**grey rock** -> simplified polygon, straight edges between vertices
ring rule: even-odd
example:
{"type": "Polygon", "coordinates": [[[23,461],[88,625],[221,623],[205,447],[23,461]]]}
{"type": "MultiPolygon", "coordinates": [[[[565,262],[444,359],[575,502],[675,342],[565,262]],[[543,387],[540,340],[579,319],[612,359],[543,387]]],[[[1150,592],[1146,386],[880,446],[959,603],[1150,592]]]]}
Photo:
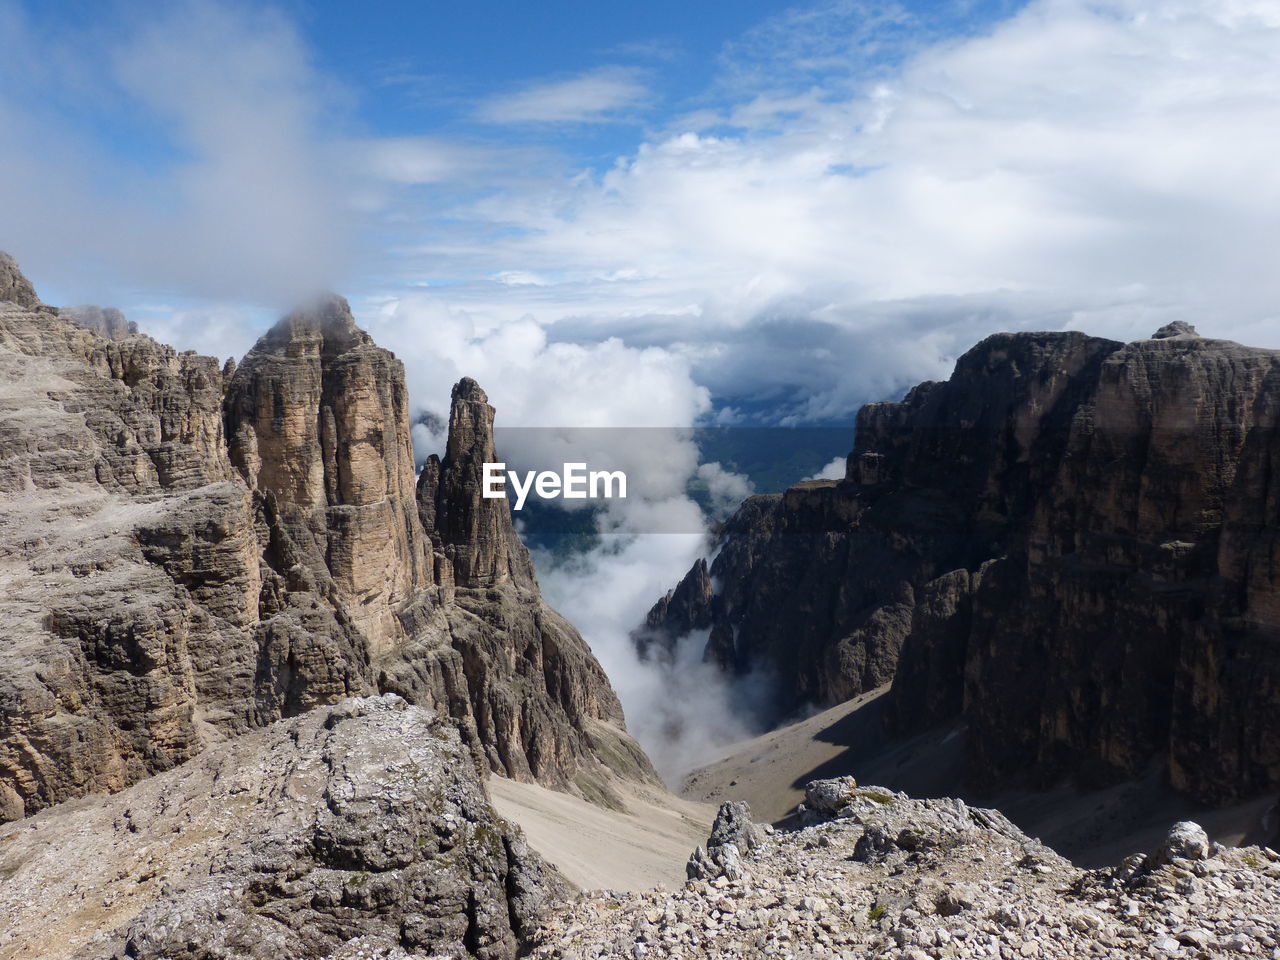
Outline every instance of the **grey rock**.
{"type": "Polygon", "coordinates": [[[1113,878],[1119,883],[1124,884],[1129,882],[1145,870],[1148,862],[1148,855],[1140,853],[1126,856],[1112,871],[1113,878]]]}
{"type": "Polygon", "coordinates": [[[87,305],[61,308],[59,313],[77,326],[94,332],[108,339],[120,340],[138,333],[137,324],[127,320],[118,309],[87,305]]]}
{"type": "Polygon", "coordinates": [[[7,253],[0,251],[0,301],[4,301],[28,308],[38,308],[42,305],[31,284],[22,273],[13,257],[7,253]]]}
{"type": "MultiPolygon", "coordinates": [[[[649,761],[626,733],[621,707],[603,671],[576,630],[544,603],[501,500],[474,529],[451,463],[471,463],[492,450],[492,413],[475,384],[457,390],[446,498],[424,528],[409,436],[409,404],[402,365],[356,326],[345,300],[331,296],[287,317],[265,334],[239,365],[175,350],[139,334],[112,339],[40,304],[10,259],[0,260],[0,380],[12,386],[0,406],[0,626],[0,822],[88,793],[117,790],[184,762],[227,738],[350,696],[390,691],[451,717],[483,767],[612,804],[606,769],[656,783],[649,761]],[[454,580],[452,561],[464,553],[496,576],[454,580]],[[508,562],[492,559],[499,540],[508,562]]],[[[105,333],[115,335],[113,313],[101,312],[105,333]]]]}
{"type": "Polygon", "coordinates": [[[52,809],[12,828],[4,841],[8,868],[0,871],[0,906],[8,922],[0,946],[5,955],[23,944],[62,942],[64,956],[207,960],[234,956],[280,960],[350,954],[352,941],[410,952],[498,960],[513,957],[550,904],[567,894],[567,886],[490,807],[477,773],[452,724],[390,695],[349,700],[255,731],[110,797],[52,809]],[[86,896],[106,908],[78,915],[60,908],[86,896]],[[70,875],[64,868],[69,856],[81,865],[70,875]]]}
{"type": "Polygon", "coordinates": [[[624,955],[643,932],[647,958],[667,960],[740,960],[747,957],[842,958],[927,956],[960,960],[1033,957],[1093,957],[1128,960],[1136,956],[1227,956],[1229,951],[1269,955],[1271,934],[1280,920],[1280,879],[1258,869],[1263,860],[1271,862],[1262,848],[1224,849],[1218,854],[1215,880],[1191,897],[1176,891],[1168,881],[1186,871],[1185,860],[1155,868],[1145,882],[1120,887],[1105,870],[1081,870],[985,811],[946,799],[919,800],[875,787],[860,788],[882,797],[874,823],[886,837],[912,833],[920,840],[913,850],[889,845],[880,857],[862,860],[855,851],[871,824],[863,815],[839,816],[793,832],[780,832],[744,857],[740,875],[693,879],[675,892],[589,893],[553,908],[532,937],[530,956],[549,960],[573,953],[594,960],[624,955]],[[1042,870],[1022,867],[1030,848],[1042,870]],[[1186,915],[1197,913],[1196,928],[1188,927],[1186,915]]]}
{"type": "Polygon", "coordinates": [[[1151,339],[1167,339],[1196,337],[1200,336],[1194,326],[1184,321],[1174,321],[1161,327],[1152,335],[1151,339]]]}
{"type": "Polygon", "coordinates": [[[857,794],[857,780],[850,776],[812,781],[805,786],[805,808],[821,816],[834,816],[843,808],[852,803],[857,794]]]}
{"type": "Polygon", "coordinates": [[[1199,861],[1208,859],[1212,854],[1213,846],[1206,833],[1200,825],[1190,821],[1182,821],[1174,824],[1160,847],[1152,857],[1153,865],[1159,865],[1177,860],[1199,861]]]}
{"type": "Polygon", "coordinates": [[[720,807],[705,849],[700,847],[695,850],[686,867],[689,879],[709,879],[720,876],[736,879],[742,875],[742,859],[757,849],[763,842],[766,836],[760,826],[752,822],[749,808],[745,802],[726,802],[720,807]]]}
{"type": "Polygon", "coordinates": [[[692,569],[670,595],[656,602],[635,641],[651,651],[694,628],[730,638],[729,652],[712,642],[706,656],[734,672],[761,671],[777,678],[774,721],[808,704],[833,705],[892,681],[886,705],[892,734],[909,737],[946,723],[965,725],[964,774],[972,785],[1042,787],[1068,780],[1099,788],[1163,766],[1173,787],[1201,802],[1218,805],[1276,787],[1280,763],[1280,647],[1271,641],[1280,625],[1280,526],[1270,505],[1280,497],[1280,353],[1200,336],[1176,323],[1158,337],[1126,344],[1073,332],[997,334],[963,354],[947,382],[919,384],[899,402],[869,404],[860,411],[844,480],[800,483],[781,494],[752,497],[726,524],[713,563],[692,569]]]}

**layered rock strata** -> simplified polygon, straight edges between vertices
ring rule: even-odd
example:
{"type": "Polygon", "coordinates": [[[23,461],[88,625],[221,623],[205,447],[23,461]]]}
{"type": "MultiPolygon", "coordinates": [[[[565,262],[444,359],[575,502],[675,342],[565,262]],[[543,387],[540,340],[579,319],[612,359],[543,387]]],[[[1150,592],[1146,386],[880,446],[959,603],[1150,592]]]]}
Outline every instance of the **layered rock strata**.
{"type": "Polygon", "coordinates": [[[564,896],[567,886],[492,809],[455,728],[429,711],[390,695],[344,701],[245,735],[115,795],[57,807],[0,831],[0,957],[28,960],[113,957],[212,960],[225,957],[270,958],[441,956],[502,960],[513,957],[549,903],[564,896]]]}
{"type": "Polygon", "coordinates": [[[802,483],[781,495],[753,498],[728,522],[719,555],[707,571],[696,566],[670,598],[654,607],[640,643],[670,645],[683,631],[710,627],[722,643],[707,655],[738,671],[769,670],[778,680],[780,716],[803,705],[836,703],[893,679],[893,728],[907,734],[956,717],[967,723],[970,772],[975,782],[1052,781],[1069,775],[1093,784],[1135,775],[1154,763],[1166,766],[1174,786],[1206,801],[1221,801],[1280,784],[1280,395],[1280,353],[1202,338],[1184,323],[1129,345],[1075,333],[997,335],[961,357],[950,381],[918,385],[902,402],[870,404],[861,411],[844,481],[802,483]],[[724,584],[718,596],[698,585],[714,580],[724,584]]]}
{"type": "Polygon", "coordinates": [[[184,761],[222,739],[348,696],[390,690],[453,718],[478,762],[497,772],[607,799],[598,757],[631,776],[653,777],[646,758],[625,733],[618,700],[581,636],[544,603],[502,501],[483,500],[467,465],[492,449],[492,409],[469,380],[456,390],[449,454],[436,466],[443,481],[429,496],[415,480],[403,367],[355,326],[345,300],[330,298],[280,321],[237,366],[174,350],[141,335],[109,339],[40,304],[10,258],[1,260],[0,377],[0,630],[0,820],[21,817],[73,796],[115,790],[184,761]]]}

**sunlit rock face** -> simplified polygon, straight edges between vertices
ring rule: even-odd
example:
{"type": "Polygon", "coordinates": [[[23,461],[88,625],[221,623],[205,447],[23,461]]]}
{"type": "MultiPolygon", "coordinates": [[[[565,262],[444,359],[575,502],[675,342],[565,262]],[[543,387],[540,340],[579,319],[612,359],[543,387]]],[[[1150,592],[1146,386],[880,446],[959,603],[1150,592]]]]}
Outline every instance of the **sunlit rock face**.
{"type": "Polygon", "coordinates": [[[711,627],[709,657],[738,671],[767,670],[778,679],[780,716],[811,703],[834,704],[892,679],[891,722],[904,735],[959,716],[966,722],[969,768],[976,783],[1074,778],[1105,783],[1162,763],[1175,787],[1206,800],[1226,799],[1280,783],[1280,383],[1280,353],[1200,337],[1188,324],[1174,324],[1147,340],[1124,344],[1072,332],[991,336],[959,359],[950,381],[918,385],[902,402],[869,404],[860,414],[844,481],[803,483],[780,495],[751,498],[727,525],[721,549],[708,571],[692,570],[681,588],[653,609],[642,642],[667,643],[689,629],[711,627]],[[721,585],[718,594],[697,587],[703,580],[721,585]]]}
{"type": "Polygon", "coordinates": [[[325,571],[344,594],[358,629],[370,642],[373,655],[380,655],[405,638],[396,613],[416,592],[432,583],[423,534],[417,516],[407,394],[402,364],[355,325],[347,302],[336,296],[283,319],[250,350],[227,384],[226,421],[232,459],[251,488],[272,494],[296,540],[308,547],[310,565],[325,571]]]}
{"type": "Polygon", "coordinates": [[[487,769],[608,800],[597,756],[633,777],[652,778],[649,762],[625,733],[621,709],[608,680],[577,631],[544,603],[502,500],[479,500],[468,466],[492,451],[493,410],[470,380],[455,389],[452,435],[427,526],[409,438],[408,399],[402,364],[355,326],[345,300],[329,297],[280,321],[237,366],[173,349],[112,322],[101,331],[92,312],[73,317],[41,304],[10,258],[1,259],[0,339],[0,737],[0,820],[21,817],[68,798],[121,788],[192,758],[213,743],[344,697],[390,691],[451,718],[473,756],[487,769]]]}

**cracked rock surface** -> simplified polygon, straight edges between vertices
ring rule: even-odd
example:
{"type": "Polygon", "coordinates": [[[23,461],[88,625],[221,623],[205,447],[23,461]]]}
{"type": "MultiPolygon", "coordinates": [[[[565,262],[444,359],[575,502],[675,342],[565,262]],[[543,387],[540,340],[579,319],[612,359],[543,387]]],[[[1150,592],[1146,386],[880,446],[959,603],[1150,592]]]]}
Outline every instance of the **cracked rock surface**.
{"type": "Polygon", "coordinates": [[[63,957],[204,960],[227,957],[278,958],[443,956],[510,959],[551,898],[563,897],[567,885],[490,806],[471,757],[450,723],[393,695],[349,699],[246,735],[115,795],[73,801],[0,829],[0,956],[9,960],[63,957]]]}
{"type": "Polygon", "coordinates": [[[352,696],[391,692],[453,718],[471,752],[493,772],[609,802],[605,765],[631,779],[657,782],[648,760],[626,733],[621,707],[604,672],[577,631],[544,602],[504,501],[481,499],[476,458],[492,457],[494,411],[475,382],[464,380],[455,391],[447,456],[415,478],[403,364],[356,326],[345,299],[330,296],[286,317],[261,338],[239,365],[174,349],[138,333],[115,311],[79,308],[61,312],[42,304],[11,258],[0,255],[0,823],[88,793],[120,790],[246,731],[352,696]]]}

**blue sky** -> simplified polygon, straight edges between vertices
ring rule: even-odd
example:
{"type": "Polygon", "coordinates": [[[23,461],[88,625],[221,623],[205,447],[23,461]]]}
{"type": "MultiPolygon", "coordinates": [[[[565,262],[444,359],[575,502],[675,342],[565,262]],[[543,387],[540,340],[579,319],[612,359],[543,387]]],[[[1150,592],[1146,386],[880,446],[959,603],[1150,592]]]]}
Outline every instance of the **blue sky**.
{"type": "MultiPolygon", "coordinates": [[[[802,7],[761,0],[692,3],[656,0],[647,4],[491,2],[452,4],[433,2],[382,2],[370,4],[292,0],[271,8],[297,35],[314,70],[336,84],[325,120],[336,128],[382,136],[444,135],[542,143],[550,140],[582,163],[605,163],[634,148],[642,131],[682,111],[727,101],[733,94],[726,66],[737,55],[752,56],[753,31],[802,7]],[[565,117],[550,132],[542,122],[525,125],[486,121],[485,103],[573,82],[584,76],[594,78],[608,106],[595,113],[583,108],[576,123],[565,117]]],[[[840,16],[851,21],[886,15],[894,21],[861,56],[867,71],[895,60],[909,45],[975,32],[1014,10],[1014,2],[962,2],[850,5],[840,16]]],[[[63,0],[35,3],[8,2],[37,38],[76,49],[124,39],[169,4],[63,0]]],[[[114,104],[110,125],[72,101],[73,116],[122,156],[150,166],[181,160],[170,133],[127,100],[114,104]]],[[[790,83],[820,82],[827,70],[791,64],[790,83]]],[[[257,4],[239,6],[249,24],[257,4]]],[[[48,106],[59,98],[36,96],[48,106]]]]}
{"type": "Polygon", "coordinates": [[[1122,338],[1142,336],[1169,319],[1189,319],[1217,334],[1279,346],[1271,252],[1280,211],[1280,2],[1276,0],[1056,0],[897,4],[832,0],[795,3],[280,3],[273,6],[206,0],[161,4],[0,0],[0,199],[8,218],[1,243],[17,254],[51,302],[114,302],[162,339],[211,353],[241,354],[274,315],[321,285],[347,293],[361,321],[405,359],[420,406],[438,409],[459,374],[487,379],[497,400],[529,421],[672,425],[696,420],[847,423],[860,403],[946,373],[957,353],[994,330],[1075,327],[1122,338]]]}

